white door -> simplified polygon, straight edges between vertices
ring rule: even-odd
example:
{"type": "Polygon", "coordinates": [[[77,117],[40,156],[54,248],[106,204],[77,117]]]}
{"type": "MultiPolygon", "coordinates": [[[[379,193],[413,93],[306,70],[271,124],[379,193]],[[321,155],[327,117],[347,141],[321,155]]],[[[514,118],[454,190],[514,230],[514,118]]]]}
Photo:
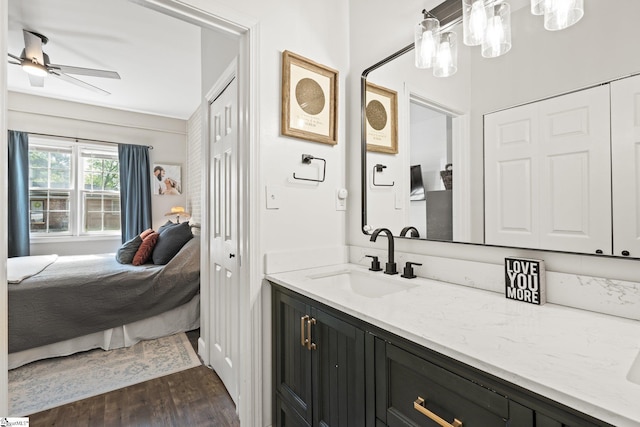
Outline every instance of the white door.
{"type": "Polygon", "coordinates": [[[611,218],[609,89],[606,85],[485,115],[485,223],[486,243],[492,244],[589,253],[611,254],[611,218]]]}
{"type": "Polygon", "coordinates": [[[485,242],[488,244],[537,248],[539,244],[539,221],[538,186],[539,180],[538,153],[538,119],[536,104],[528,104],[484,116],[485,160],[485,242]]]}
{"type": "Polygon", "coordinates": [[[238,404],[239,370],[239,318],[240,308],[238,274],[239,266],[237,226],[238,222],[237,189],[238,115],[237,104],[237,80],[235,76],[223,91],[209,106],[209,137],[211,161],[209,209],[210,215],[210,257],[209,261],[210,295],[209,307],[210,315],[209,359],[212,367],[221,379],[235,403],[238,404]]]}
{"type": "Polygon", "coordinates": [[[611,83],[612,156],[613,219],[613,231],[614,255],[640,257],[640,172],[640,117],[640,76],[635,76],[611,83]]]}
{"type": "Polygon", "coordinates": [[[578,252],[611,254],[611,221],[610,116],[609,87],[605,85],[539,102],[541,178],[540,195],[541,225],[540,248],[547,249],[578,252]]]}

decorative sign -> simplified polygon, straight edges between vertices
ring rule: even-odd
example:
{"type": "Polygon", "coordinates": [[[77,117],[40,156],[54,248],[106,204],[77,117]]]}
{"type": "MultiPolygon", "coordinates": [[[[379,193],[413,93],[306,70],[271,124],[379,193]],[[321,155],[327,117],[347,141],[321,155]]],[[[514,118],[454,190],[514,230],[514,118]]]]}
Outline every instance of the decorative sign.
{"type": "Polygon", "coordinates": [[[505,292],[506,298],[525,302],[538,305],[546,304],[545,272],[544,261],[540,260],[516,258],[505,258],[505,292]]]}

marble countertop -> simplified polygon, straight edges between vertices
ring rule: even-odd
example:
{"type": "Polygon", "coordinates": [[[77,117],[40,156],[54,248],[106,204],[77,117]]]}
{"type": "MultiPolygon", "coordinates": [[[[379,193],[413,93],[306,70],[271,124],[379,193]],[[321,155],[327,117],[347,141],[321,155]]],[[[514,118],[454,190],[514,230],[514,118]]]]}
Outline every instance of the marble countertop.
{"type": "Polygon", "coordinates": [[[371,272],[364,267],[352,263],[267,275],[267,279],[393,333],[611,424],[621,427],[640,426],[640,386],[627,378],[636,358],[640,361],[640,322],[551,304],[539,306],[506,299],[502,294],[422,278],[408,279],[371,272]],[[366,292],[353,291],[346,286],[317,279],[341,271],[350,271],[378,282],[382,279],[389,284],[390,293],[366,296],[366,292]]]}

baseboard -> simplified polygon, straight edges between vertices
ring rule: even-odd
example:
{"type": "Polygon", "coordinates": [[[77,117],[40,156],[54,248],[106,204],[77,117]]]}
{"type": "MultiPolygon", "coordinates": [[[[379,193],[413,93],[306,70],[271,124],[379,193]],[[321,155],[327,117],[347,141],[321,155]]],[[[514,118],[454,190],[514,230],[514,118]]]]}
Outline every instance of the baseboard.
{"type": "Polygon", "coordinates": [[[198,347],[197,352],[203,361],[203,362],[206,366],[210,366],[210,363],[207,351],[206,352],[207,347],[205,342],[202,337],[198,337],[198,347]]]}

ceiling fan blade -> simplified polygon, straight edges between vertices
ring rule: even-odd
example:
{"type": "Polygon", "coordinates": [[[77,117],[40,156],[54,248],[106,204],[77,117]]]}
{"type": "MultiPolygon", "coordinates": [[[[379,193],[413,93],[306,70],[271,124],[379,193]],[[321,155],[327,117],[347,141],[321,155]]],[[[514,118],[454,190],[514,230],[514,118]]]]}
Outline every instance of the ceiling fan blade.
{"type": "Polygon", "coordinates": [[[38,76],[30,74],[27,73],[31,87],[44,87],[44,77],[42,76],[38,76]]]}
{"type": "Polygon", "coordinates": [[[98,93],[102,95],[109,95],[110,93],[104,90],[85,82],[65,74],[57,72],[56,70],[50,71],[50,75],[54,76],[62,80],[93,91],[98,93]]]}
{"type": "Polygon", "coordinates": [[[8,61],[9,64],[14,65],[21,65],[21,62],[8,61]]]}
{"type": "Polygon", "coordinates": [[[23,30],[23,33],[25,45],[25,57],[30,60],[35,59],[39,64],[44,65],[44,59],[42,47],[42,39],[37,35],[27,30],[23,30]]]}
{"type": "Polygon", "coordinates": [[[49,64],[47,68],[58,70],[62,73],[71,74],[83,75],[88,76],[108,78],[117,79],[121,79],[118,73],[114,71],[103,70],[86,68],[78,67],[56,64],[49,64]]]}
{"type": "Polygon", "coordinates": [[[21,58],[17,56],[10,53],[8,53],[8,56],[16,60],[17,61],[21,62],[22,60],[21,58]]]}

